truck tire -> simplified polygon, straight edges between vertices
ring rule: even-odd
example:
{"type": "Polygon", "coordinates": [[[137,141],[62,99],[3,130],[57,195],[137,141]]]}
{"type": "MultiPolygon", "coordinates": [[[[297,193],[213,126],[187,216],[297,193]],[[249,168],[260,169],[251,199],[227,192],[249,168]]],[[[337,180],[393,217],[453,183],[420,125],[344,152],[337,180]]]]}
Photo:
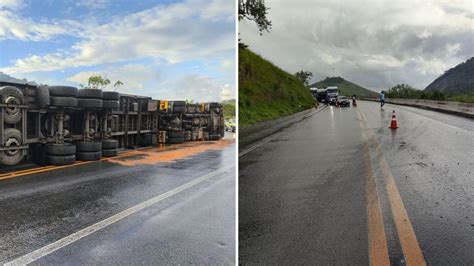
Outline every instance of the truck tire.
{"type": "Polygon", "coordinates": [[[84,161],[91,161],[100,160],[102,157],[102,151],[95,151],[93,152],[77,152],[76,155],[77,160],[84,161]]]}
{"type": "Polygon", "coordinates": [[[117,101],[120,99],[120,93],[111,91],[103,91],[103,95],[102,99],[104,100],[108,100],[117,101]]]}
{"type": "Polygon", "coordinates": [[[118,149],[105,149],[103,150],[102,151],[102,156],[105,157],[114,157],[118,155],[118,149]]]}
{"type": "MultiPolygon", "coordinates": [[[[24,103],[25,99],[21,90],[15,87],[11,86],[5,86],[0,88],[1,103],[7,104],[20,105],[24,103]]],[[[14,106],[4,108],[5,112],[3,113],[5,114],[4,118],[5,122],[12,124],[18,123],[22,117],[22,112],[20,107],[14,106]]]]}
{"type": "Polygon", "coordinates": [[[173,106],[173,112],[176,113],[185,113],[187,109],[186,106],[173,106]]]}
{"type": "Polygon", "coordinates": [[[48,86],[49,92],[50,95],[52,96],[71,97],[76,97],[78,94],[78,90],[76,87],[66,86],[48,86]]]}
{"type": "Polygon", "coordinates": [[[186,101],[173,101],[173,106],[186,106],[186,101]]]}
{"type": "Polygon", "coordinates": [[[171,138],[183,138],[184,136],[184,132],[182,131],[169,131],[168,133],[168,137],[171,138]]]}
{"type": "Polygon", "coordinates": [[[68,155],[74,155],[76,152],[76,145],[75,145],[71,143],[66,143],[62,144],[47,144],[46,147],[46,153],[49,155],[61,156],[68,155]]]}
{"type": "Polygon", "coordinates": [[[190,131],[186,131],[185,133],[185,137],[184,137],[186,141],[192,141],[192,132],[190,131]]]}
{"type": "MultiPolygon", "coordinates": [[[[6,147],[11,147],[18,146],[22,145],[22,140],[21,133],[19,130],[11,128],[6,128],[4,131],[5,142],[4,145],[6,147]]],[[[0,163],[4,165],[14,165],[19,163],[23,159],[23,155],[21,150],[19,149],[15,149],[13,150],[8,150],[4,151],[3,157],[1,159],[0,163]]]]}
{"type": "Polygon", "coordinates": [[[119,101],[113,100],[103,100],[103,108],[116,109],[118,109],[120,105],[119,101]]]}
{"type": "Polygon", "coordinates": [[[209,140],[213,141],[214,140],[220,140],[221,136],[220,134],[209,134],[209,140]]]}
{"type": "Polygon", "coordinates": [[[54,96],[55,97],[50,97],[50,103],[52,106],[65,107],[77,107],[78,103],[77,99],[72,97],[54,96]]]}
{"type": "Polygon", "coordinates": [[[167,143],[172,144],[180,144],[184,143],[185,140],[184,137],[180,137],[182,138],[168,138],[167,143]]]}
{"type": "Polygon", "coordinates": [[[36,88],[35,93],[35,101],[38,106],[45,106],[50,105],[50,94],[49,90],[47,86],[40,86],[36,88]]]}
{"type": "Polygon", "coordinates": [[[103,91],[99,89],[96,89],[86,88],[78,91],[78,96],[76,97],[81,98],[98,99],[102,99],[103,97],[103,91]]]}
{"type": "Polygon", "coordinates": [[[76,147],[76,151],[79,152],[97,152],[102,150],[102,142],[77,142],[75,143],[76,147]]]}
{"type": "Polygon", "coordinates": [[[78,98],[77,101],[78,101],[78,105],[76,106],[83,108],[102,108],[103,106],[103,101],[100,99],[96,99],[88,98],[84,99],[82,98],[78,98]]]}
{"type": "Polygon", "coordinates": [[[108,149],[114,149],[118,148],[118,141],[113,139],[108,139],[106,140],[102,140],[102,148],[103,150],[108,149]]]}
{"type": "Polygon", "coordinates": [[[195,106],[187,106],[187,113],[188,113],[192,114],[196,112],[196,110],[195,106]]]}
{"type": "Polygon", "coordinates": [[[74,154],[70,155],[46,155],[46,160],[47,164],[60,166],[65,165],[70,165],[75,163],[76,161],[76,155],[74,154]]]}

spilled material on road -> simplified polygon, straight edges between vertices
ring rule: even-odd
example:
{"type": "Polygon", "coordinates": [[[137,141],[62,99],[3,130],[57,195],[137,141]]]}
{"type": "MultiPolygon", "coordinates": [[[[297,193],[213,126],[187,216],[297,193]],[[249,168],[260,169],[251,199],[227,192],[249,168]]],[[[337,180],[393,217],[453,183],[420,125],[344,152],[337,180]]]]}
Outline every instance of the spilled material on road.
{"type": "Polygon", "coordinates": [[[214,142],[204,142],[198,143],[194,142],[186,144],[182,144],[179,149],[169,149],[165,151],[159,148],[155,149],[151,149],[140,151],[132,152],[126,156],[117,158],[117,157],[108,159],[109,162],[116,163],[126,166],[132,166],[142,164],[170,163],[175,161],[181,159],[211,150],[219,150],[224,148],[231,144],[234,141],[228,140],[222,140],[214,142]]]}
{"type": "MultiPolygon", "coordinates": [[[[179,145],[169,145],[158,147],[149,147],[141,149],[129,151],[124,151],[115,157],[103,158],[100,161],[107,161],[127,166],[131,166],[139,164],[169,163],[210,150],[217,150],[222,149],[230,145],[235,140],[226,139],[213,142],[193,142],[179,145]]],[[[98,161],[79,161],[74,164],[61,166],[51,166],[38,167],[2,174],[0,174],[0,180],[10,179],[17,177],[35,174],[73,167],[85,164],[94,163],[98,161]]]]}

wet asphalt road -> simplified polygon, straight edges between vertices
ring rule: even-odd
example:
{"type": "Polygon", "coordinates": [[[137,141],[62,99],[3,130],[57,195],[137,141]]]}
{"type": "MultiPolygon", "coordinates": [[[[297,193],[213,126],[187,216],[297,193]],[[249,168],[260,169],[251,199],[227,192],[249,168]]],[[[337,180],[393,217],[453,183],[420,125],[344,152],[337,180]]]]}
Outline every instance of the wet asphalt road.
{"type": "Polygon", "coordinates": [[[106,265],[129,264],[235,264],[235,143],[230,140],[228,145],[224,145],[170,162],[159,162],[152,164],[138,164],[134,166],[127,166],[108,161],[102,161],[0,181],[0,264],[10,261],[29,253],[134,206],[219,169],[227,170],[138,212],[37,260],[32,264],[96,264],[106,265]]]}
{"type": "Polygon", "coordinates": [[[394,215],[394,210],[405,208],[409,219],[401,219],[402,225],[410,222],[424,260],[430,265],[474,265],[474,155],[474,120],[425,110],[387,104],[382,111],[376,102],[360,102],[358,107],[342,108],[330,107],[282,131],[261,146],[239,158],[239,263],[315,264],[322,265],[346,264],[366,265],[370,263],[370,247],[369,228],[374,228],[373,218],[368,217],[368,182],[367,173],[372,172],[378,188],[376,192],[384,226],[380,235],[384,235],[391,264],[402,265],[407,262],[400,238],[405,240],[410,231],[397,230],[396,221],[400,222],[400,217],[394,215]],[[392,207],[387,182],[374,144],[366,139],[367,133],[372,133],[381,150],[398,190],[402,204],[392,207]],[[392,110],[396,111],[399,127],[395,132],[388,128],[392,110]],[[371,161],[364,160],[364,147],[368,147],[371,161]],[[363,116],[359,119],[358,108],[363,116]],[[362,124],[368,129],[363,131],[362,124]]]}

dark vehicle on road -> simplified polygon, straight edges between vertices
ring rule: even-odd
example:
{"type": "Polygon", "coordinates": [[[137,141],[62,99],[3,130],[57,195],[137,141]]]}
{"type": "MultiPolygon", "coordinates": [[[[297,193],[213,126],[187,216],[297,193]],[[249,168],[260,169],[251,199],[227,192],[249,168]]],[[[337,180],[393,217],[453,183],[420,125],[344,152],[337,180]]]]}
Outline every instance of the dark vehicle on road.
{"type": "Polygon", "coordinates": [[[337,97],[339,96],[339,91],[337,86],[330,86],[326,88],[326,90],[328,101],[330,105],[336,105],[337,101],[337,97]]]}
{"type": "Polygon", "coordinates": [[[337,105],[341,107],[348,107],[350,106],[350,102],[348,98],[345,96],[338,96],[337,99],[337,105]]]}
{"type": "Polygon", "coordinates": [[[117,155],[119,149],[155,145],[160,142],[174,144],[195,140],[219,140],[225,133],[222,105],[217,103],[188,104],[184,101],[173,101],[155,100],[150,97],[126,94],[90,88],[79,89],[67,86],[40,86],[35,84],[4,82],[0,82],[0,168],[4,165],[15,165],[24,161],[32,161],[39,164],[63,165],[72,164],[77,160],[84,161],[98,160],[104,157],[112,157],[117,155]]]}

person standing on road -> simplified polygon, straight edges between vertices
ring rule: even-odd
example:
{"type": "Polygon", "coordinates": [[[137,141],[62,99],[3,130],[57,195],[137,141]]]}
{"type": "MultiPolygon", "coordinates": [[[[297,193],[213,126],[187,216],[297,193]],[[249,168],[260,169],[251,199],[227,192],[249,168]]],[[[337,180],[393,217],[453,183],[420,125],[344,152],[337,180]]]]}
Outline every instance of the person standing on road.
{"type": "Polygon", "coordinates": [[[384,91],[381,91],[380,96],[381,108],[383,108],[384,103],[385,105],[384,96],[384,91]]]}

